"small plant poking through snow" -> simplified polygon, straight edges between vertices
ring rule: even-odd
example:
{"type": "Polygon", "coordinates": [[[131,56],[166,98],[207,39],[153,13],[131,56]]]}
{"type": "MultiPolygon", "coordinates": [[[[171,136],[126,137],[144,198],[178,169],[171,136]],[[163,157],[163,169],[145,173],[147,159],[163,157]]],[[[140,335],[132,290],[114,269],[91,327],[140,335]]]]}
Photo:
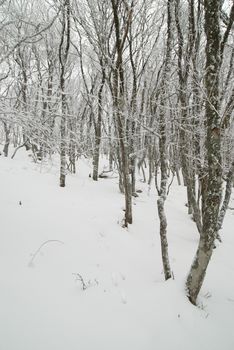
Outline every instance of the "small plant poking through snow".
{"type": "Polygon", "coordinates": [[[92,286],[97,285],[99,284],[97,280],[97,279],[92,280],[94,281],[88,280],[86,283],[85,281],[81,274],[77,273],[73,273],[74,277],[75,275],[75,280],[76,282],[80,282],[81,284],[82,289],[83,291],[92,286]]]}

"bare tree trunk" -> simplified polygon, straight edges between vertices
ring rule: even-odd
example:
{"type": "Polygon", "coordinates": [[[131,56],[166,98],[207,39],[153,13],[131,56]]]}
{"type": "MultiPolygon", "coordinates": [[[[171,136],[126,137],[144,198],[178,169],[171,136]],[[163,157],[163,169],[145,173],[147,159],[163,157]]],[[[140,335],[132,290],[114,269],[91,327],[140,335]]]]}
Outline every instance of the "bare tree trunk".
{"type": "Polygon", "coordinates": [[[161,178],[160,183],[160,189],[158,190],[159,198],[157,201],[159,220],[160,218],[160,230],[161,248],[162,258],[165,280],[171,278],[172,276],[169,260],[168,246],[167,235],[167,221],[164,207],[167,195],[167,182],[168,178],[167,169],[167,161],[168,157],[167,150],[166,125],[167,120],[166,115],[166,106],[168,87],[168,83],[170,68],[171,61],[172,37],[172,8],[173,0],[168,0],[167,5],[167,47],[166,52],[165,65],[162,77],[161,95],[159,115],[160,123],[159,127],[160,133],[159,145],[160,161],[161,178]]]}
{"type": "Polygon", "coordinates": [[[189,17],[188,40],[186,51],[184,50],[185,41],[183,32],[181,28],[179,10],[180,0],[176,0],[175,13],[175,17],[178,41],[178,67],[179,85],[180,89],[179,94],[179,98],[181,110],[180,146],[182,172],[187,192],[187,197],[188,213],[193,214],[193,218],[196,224],[199,234],[201,231],[201,216],[199,207],[197,203],[195,191],[195,174],[192,168],[191,158],[188,153],[188,150],[192,147],[189,144],[188,136],[187,132],[191,129],[188,125],[188,120],[190,117],[189,112],[187,87],[188,89],[188,80],[190,69],[190,62],[194,54],[195,39],[194,16],[194,0],[189,0],[189,17]]]}
{"type": "Polygon", "coordinates": [[[10,142],[10,126],[7,126],[7,125],[4,121],[3,125],[4,123],[5,138],[5,142],[4,146],[3,151],[5,157],[8,157],[9,146],[10,142]]]}
{"type": "Polygon", "coordinates": [[[219,215],[217,229],[217,234],[218,236],[218,232],[222,227],[225,215],[230,201],[232,190],[232,186],[234,178],[234,161],[233,161],[226,178],[226,185],[225,194],[223,202],[219,215]]]}
{"type": "Polygon", "coordinates": [[[216,237],[218,216],[221,199],[222,184],[221,153],[221,141],[219,109],[219,83],[220,61],[220,26],[219,22],[220,12],[220,0],[204,0],[205,14],[205,31],[207,40],[206,47],[206,59],[205,82],[207,100],[206,101],[206,115],[207,129],[205,150],[208,168],[207,167],[206,191],[202,191],[204,207],[203,214],[203,225],[198,248],[186,282],[187,291],[189,299],[193,304],[196,304],[198,294],[203,283],[208,265],[213,252],[214,242],[216,237]]]}
{"type": "Polygon", "coordinates": [[[75,174],[76,172],[76,121],[74,116],[71,116],[71,114],[68,103],[67,104],[67,110],[70,116],[68,124],[69,132],[69,165],[68,167],[71,173],[75,174]]]}
{"type": "Polygon", "coordinates": [[[93,180],[95,181],[99,180],[98,179],[99,159],[100,153],[101,135],[102,121],[102,114],[103,110],[102,101],[102,94],[105,82],[106,77],[105,74],[105,67],[103,67],[103,63],[101,59],[102,73],[102,78],[98,93],[98,114],[97,121],[95,124],[95,144],[94,148],[93,165],[93,180]]]}
{"type": "MultiPolygon", "coordinates": [[[[27,68],[27,57],[25,57],[25,55],[24,48],[19,47],[17,51],[17,55],[15,59],[17,63],[20,67],[22,78],[21,76],[20,85],[21,87],[22,101],[19,103],[22,104],[24,113],[27,114],[28,107],[27,90],[28,83],[27,68]]],[[[27,152],[30,148],[30,146],[29,137],[25,129],[25,127],[22,127],[23,135],[23,143],[27,152]]]]}
{"type": "Polygon", "coordinates": [[[64,0],[62,11],[62,32],[60,44],[59,49],[60,75],[61,104],[61,110],[62,114],[61,116],[60,133],[61,137],[60,150],[60,187],[65,187],[66,169],[66,131],[67,117],[66,119],[67,111],[67,104],[65,90],[65,69],[69,51],[70,43],[70,0],[64,0]],[[64,43],[65,45],[65,49],[63,49],[64,43]],[[65,42],[66,39],[66,44],[65,42]]]}
{"type": "Polygon", "coordinates": [[[125,199],[125,213],[124,226],[126,227],[130,224],[132,224],[132,197],[130,177],[129,175],[130,171],[129,162],[128,141],[125,122],[124,113],[125,98],[124,93],[124,82],[123,59],[123,50],[132,18],[133,6],[133,0],[130,8],[125,4],[128,13],[125,25],[123,35],[121,32],[119,16],[118,3],[116,0],[111,0],[114,20],[114,24],[116,37],[116,51],[117,56],[115,64],[113,71],[113,93],[116,122],[118,133],[119,142],[121,159],[121,166],[124,189],[125,199]]]}
{"type": "Polygon", "coordinates": [[[168,246],[167,235],[167,220],[165,212],[165,203],[167,195],[167,165],[166,161],[167,157],[166,147],[165,122],[164,118],[161,115],[160,121],[162,124],[160,128],[160,132],[161,136],[159,141],[160,157],[161,180],[160,183],[159,199],[157,201],[159,220],[160,218],[160,229],[161,249],[164,274],[166,280],[172,277],[171,270],[169,260],[168,246]]]}
{"type": "Polygon", "coordinates": [[[136,135],[135,137],[136,131],[136,124],[135,120],[137,107],[137,79],[136,68],[134,60],[133,48],[132,45],[133,45],[132,28],[131,24],[130,22],[129,35],[129,40],[128,38],[129,46],[129,54],[132,71],[133,81],[133,83],[131,101],[130,106],[131,104],[131,117],[129,121],[129,145],[130,161],[131,183],[131,189],[132,195],[136,195],[136,135]]]}

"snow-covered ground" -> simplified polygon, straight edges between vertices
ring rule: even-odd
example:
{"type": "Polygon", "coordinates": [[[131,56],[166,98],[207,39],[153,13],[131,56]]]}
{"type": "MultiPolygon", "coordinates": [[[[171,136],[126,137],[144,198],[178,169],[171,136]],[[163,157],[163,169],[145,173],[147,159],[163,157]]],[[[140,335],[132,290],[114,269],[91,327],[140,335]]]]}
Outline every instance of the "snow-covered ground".
{"type": "MultiPolygon", "coordinates": [[[[90,164],[84,158],[78,162],[78,174],[67,176],[67,188],[58,187],[58,167],[48,164],[36,164],[20,150],[13,161],[0,156],[0,346],[0,350],[175,350],[234,350],[234,210],[228,210],[222,232],[223,242],[215,251],[199,299],[200,308],[192,306],[185,296],[184,283],[196,249],[198,237],[194,224],[187,214],[185,204],[185,188],[174,183],[167,201],[169,252],[175,279],[164,283],[162,269],[155,189],[139,181],[137,187],[143,191],[134,201],[134,224],[126,230],[120,226],[123,215],[123,197],[118,190],[118,179],[101,179],[96,183],[89,178],[90,164]],[[81,277],[87,288],[83,291],[81,277]]],[[[232,194],[231,208],[234,203],[232,194]]]]}

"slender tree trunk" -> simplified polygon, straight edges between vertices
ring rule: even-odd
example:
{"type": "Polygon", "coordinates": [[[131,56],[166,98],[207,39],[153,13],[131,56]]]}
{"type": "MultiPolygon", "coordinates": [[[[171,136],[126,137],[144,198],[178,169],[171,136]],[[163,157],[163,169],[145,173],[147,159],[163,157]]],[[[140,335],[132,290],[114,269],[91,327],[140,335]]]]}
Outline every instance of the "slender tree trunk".
{"type": "Polygon", "coordinates": [[[66,116],[67,111],[66,107],[66,103],[65,86],[65,81],[63,76],[61,76],[60,81],[61,94],[62,106],[62,110],[61,108],[62,114],[61,118],[60,131],[61,138],[60,149],[60,187],[65,187],[66,171],[66,121],[67,123],[66,116]]]}
{"type": "Polygon", "coordinates": [[[114,156],[113,153],[112,136],[112,130],[111,119],[109,115],[108,117],[108,137],[109,153],[109,171],[112,171],[113,169],[114,156]]]}
{"type": "Polygon", "coordinates": [[[163,266],[165,279],[171,278],[171,270],[169,260],[168,246],[167,235],[167,220],[165,212],[165,203],[167,195],[167,178],[168,180],[167,171],[167,161],[166,163],[167,155],[166,146],[165,121],[163,117],[161,116],[160,120],[162,124],[160,130],[161,137],[159,142],[160,156],[160,162],[161,176],[159,198],[157,201],[159,220],[160,218],[160,229],[161,249],[163,266]]]}
{"type": "Polygon", "coordinates": [[[70,116],[68,123],[69,133],[69,165],[68,167],[71,173],[75,174],[76,172],[76,120],[74,116],[71,116],[71,111],[70,111],[68,103],[67,104],[67,110],[70,116]]]}
{"type": "Polygon", "coordinates": [[[64,0],[62,11],[62,32],[60,44],[59,49],[60,75],[60,80],[61,102],[61,108],[62,116],[61,114],[60,134],[61,138],[60,147],[60,187],[65,187],[66,171],[66,138],[67,116],[67,105],[65,89],[65,69],[69,51],[70,43],[70,0],[64,0]],[[65,44],[65,48],[63,47],[65,44]]]}
{"type": "Polygon", "coordinates": [[[232,190],[232,186],[234,178],[234,161],[233,161],[226,178],[226,185],[225,194],[223,202],[219,215],[217,229],[217,234],[218,236],[218,232],[222,227],[225,215],[230,201],[232,190]]]}
{"type": "MultiPolygon", "coordinates": [[[[130,224],[132,224],[132,193],[131,189],[129,160],[128,143],[128,139],[126,129],[126,123],[124,115],[125,106],[124,85],[123,55],[124,44],[126,40],[130,24],[132,19],[133,5],[133,0],[131,4],[131,8],[127,7],[128,16],[127,17],[123,35],[121,32],[119,16],[118,3],[116,0],[111,0],[114,20],[114,24],[116,37],[116,51],[117,56],[114,69],[113,70],[113,93],[114,105],[116,120],[116,127],[117,125],[119,143],[121,160],[121,167],[124,190],[125,200],[125,213],[124,226],[126,227],[130,224]]],[[[124,4],[127,6],[127,3],[124,4]]]]}
{"type": "MultiPolygon", "coordinates": [[[[96,181],[98,180],[99,158],[100,156],[101,133],[102,123],[102,113],[103,109],[102,102],[102,95],[105,82],[105,69],[102,65],[102,79],[100,87],[98,93],[98,116],[97,121],[95,127],[95,144],[94,148],[93,165],[93,180],[96,181]]],[[[101,60],[101,65],[103,64],[101,60]]]]}
{"type": "Polygon", "coordinates": [[[8,157],[9,146],[10,144],[10,126],[7,127],[7,125],[4,121],[5,140],[5,144],[4,145],[3,152],[5,157],[8,157]]]}
{"type": "Polygon", "coordinates": [[[190,62],[194,55],[195,39],[194,9],[194,0],[189,0],[189,17],[188,40],[188,46],[184,54],[184,41],[185,41],[183,32],[181,28],[179,10],[180,0],[176,0],[175,13],[175,19],[177,31],[178,43],[178,65],[179,87],[180,87],[179,94],[179,98],[181,110],[180,146],[182,172],[187,192],[187,197],[188,213],[193,214],[193,218],[200,234],[202,225],[201,220],[200,210],[197,203],[195,191],[195,174],[192,168],[193,163],[189,154],[189,150],[191,147],[191,140],[188,140],[188,131],[191,135],[191,127],[188,126],[190,118],[188,104],[188,80],[190,69],[190,62]]]}
{"type": "Polygon", "coordinates": [[[173,0],[168,0],[167,5],[167,47],[164,71],[163,70],[162,79],[161,94],[159,116],[160,123],[159,127],[160,135],[159,143],[160,163],[161,176],[160,185],[160,189],[158,190],[159,198],[157,201],[159,220],[160,218],[160,230],[161,248],[162,258],[165,280],[171,278],[172,276],[169,260],[168,246],[167,235],[167,221],[164,207],[167,195],[167,182],[168,178],[167,169],[167,160],[168,158],[167,151],[166,122],[167,124],[166,111],[166,105],[168,89],[168,84],[170,68],[171,60],[172,38],[172,8],[173,0]]]}
{"type": "MultiPolygon", "coordinates": [[[[22,80],[20,81],[22,98],[21,105],[22,103],[24,113],[27,114],[28,108],[27,88],[28,84],[27,65],[25,54],[24,50],[19,47],[18,50],[18,54],[16,58],[16,61],[20,67],[21,70],[22,80]]],[[[25,127],[22,128],[23,138],[23,142],[27,152],[30,148],[30,144],[29,135],[27,135],[27,133],[25,129],[25,127]]]]}

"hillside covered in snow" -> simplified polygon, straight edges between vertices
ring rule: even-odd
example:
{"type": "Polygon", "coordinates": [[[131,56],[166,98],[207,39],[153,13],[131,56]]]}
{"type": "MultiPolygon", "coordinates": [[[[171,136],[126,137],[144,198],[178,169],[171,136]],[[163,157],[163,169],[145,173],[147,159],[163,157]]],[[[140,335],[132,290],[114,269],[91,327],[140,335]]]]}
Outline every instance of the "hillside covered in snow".
{"type": "Polygon", "coordinates": [[[167,201],[169,252],[174,279],[164,282],[160,249],[159,226],[156,204],[157,195],[153,184],[149,188],[138,175],[137,189],[142,191],[133,201],[134,223],[127,228],[122,228],[124,197],[118,191],[118,180],[113,172],[113,177],[95,182],[89,177],[90,163],[84,157],[78,161],[77,175],[68,175],[66,188],[58,187],[58,168],[55,162],[34,163],[20,150],[14,160],[0,157],[0,184],[1,190],[0,205],[1,229],[0,264],[0,350],[156,350],[188,349],[193,350],[232,350],[234,346],[234,264],[233,251],[234,243],[233,226],[234,222],[233,197],[221,233],[223,242],[217,245],[196,307],[189,303],[185,291],[185,282],[198,242],[198,235],[194,223],[187,213],[185,188],[173,182],[167,201]]]}

